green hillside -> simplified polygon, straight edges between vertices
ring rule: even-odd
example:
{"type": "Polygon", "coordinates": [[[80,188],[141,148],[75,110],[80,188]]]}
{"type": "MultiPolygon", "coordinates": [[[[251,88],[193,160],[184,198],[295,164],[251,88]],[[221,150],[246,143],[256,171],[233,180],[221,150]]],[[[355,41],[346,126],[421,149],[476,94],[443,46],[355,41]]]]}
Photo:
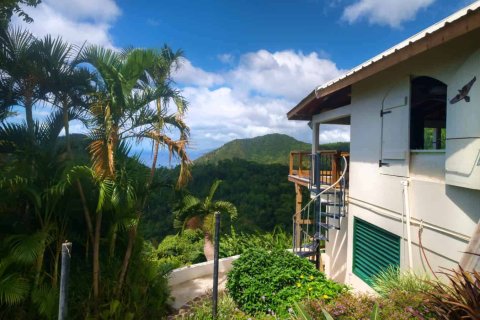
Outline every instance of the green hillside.
{"type": "Polygon", "coordinates": [[[297,150],[310,150],[310,144],[299,141],[287,135],[281,134],[269,134],[263,136],[247,139],[237,139],[227,143],[214,151],[210,152],[195,160],[195,164],[213,163],[217,163],[222,160],[238,158],[264,164],[288,164],[290,151],[297,150]]]}
{"type": "MultiPolygon", "coordinates": [[[[227,143],[221,147],[206,154],[195,160],[195,164],[218,163],[219,161],[236,158],[255,162],[263,164],[279,164],[288,165],[290,151],[309,151],[312,146],[308,143],[302,142],[284,134],[269,134],[263,136],[247,139],[237,139],[227,143]]],[[[337,142],[327,144],[321,145],[320,149],[325,150],[334,150],[349,151],[349,142],[337,142]]]]}

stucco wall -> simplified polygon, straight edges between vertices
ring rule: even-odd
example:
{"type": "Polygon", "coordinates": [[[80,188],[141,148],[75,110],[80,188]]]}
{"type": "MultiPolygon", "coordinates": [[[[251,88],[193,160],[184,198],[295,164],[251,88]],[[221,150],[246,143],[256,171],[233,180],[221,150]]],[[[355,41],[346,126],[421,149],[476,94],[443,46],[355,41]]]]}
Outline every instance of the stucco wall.
{"type": "MultiPolygon", "coordinates": [[[[312,120],[314,129],[320,123],[332,120],[341,115],[349,115],[351,123],[350,168],[350,201],[346,226],[335,236],[340,239],[347,237],[343,247],[338,249],[338,241],[328,242],[326,252],[326,269],[330,276],[346,282],[361,290],[370,290],[366,284],[352,273],[353,220],[355,216],[381,227],[403,238],[407,236],[405,226],[401,221],[404,213],[403,180],[409,180],[408,190],[410,199],[409,205],[413,221],[411,229],[413,244],[413,254],[414,270],[429,272],[418,246],[418,237],[419,223],[423,225],[422,240],[428,260],[436,271],[441,267],[453,267],[459,261],[471,235],[480,218],[480,191],[445,184],[445,152],[409,152],[405,177],[382,174],[378,164],[381,150],[381,124],[380,111],[386,94],[390,88],[406,77],[423,75],[433,77],[442,81],[448,85],[456,70],[466,58],[478,48],[478,41],[474,44],[472,39],[465,38],[440,48],[434,52],[423,54],[383,73],[374,76],[352,87],[352,101],[351,105],[315,115],[312,120]],[[345,261],[346,275],[338,272],[338,261],[345,261]],[[340,251],[343,257],[338,257],[340,251]],[[337,266],[332,265],[335,260],[337,266]]],[[[408,265],[405,241],[401,243],[401,267],[405,269],[408,265]]],[[[477,72],[480,76],[480,61],[477,72]]],[[[314,138],[319,133],[313,132],[314,138]]],[[[408,133],[404,138],[408,141],[408,133]]]]}

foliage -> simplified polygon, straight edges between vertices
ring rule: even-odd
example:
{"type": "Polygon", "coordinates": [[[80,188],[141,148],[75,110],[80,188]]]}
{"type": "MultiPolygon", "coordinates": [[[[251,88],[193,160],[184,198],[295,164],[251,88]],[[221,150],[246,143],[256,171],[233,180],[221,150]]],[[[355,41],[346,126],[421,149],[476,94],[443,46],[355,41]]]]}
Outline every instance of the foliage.
{"type": "Polygon", "coordinates": [[[327,313],[337,320],[366,319],[396,319],[400,320],[427,319],[434,319],[434,316],[430,310],[425,307],[425,295],[421,293],[409,293],[399,290],[394,290],[387,297],[382,297],[366,294],[356,294],[348,292],[340,295],[330,301],[314,300],[309,300],[308,305],[309,312],[316,319],[325,319],[323,314],[327,313]]]}
{"type": "MultiPolygon", "coordinates": [[[[182,52],[174,52],[166,46],[159,50],[133,48],[117,52],[94,46],[80,49],[59,39],[48,36],[38,39],[25,30],[0,30],[0,287],[0,318],[31,319],[53,319],[57,309],[61,244],[67,240],[73,242],[70,284],[70,318],[128,318],[133,314],[140,319],[163,315],[167,312],[168,292],[166,273],[170,269],[159,260],[153,248],[146,246],[138,229],[149,196],[161,183],[154,160],[150,169],[139,163],[138,158],[130,156],[130,144],[145,139],[152,141],[156,150],[162,145],[180,158],[181,168],[176,177],[181,184],[188,178],[188,157],[185,152],[189,130],[183,120],[186,103],[179,91],[171,87],[170,74],[182,52]],[[68,129],[71,120],[81,120],[88,131],[88,136],[72,136],[68,129]],[[39,122],[33,111],[38,104],[43,104],[49,115],[39,122]],[[16,114],[25,121],[12,120],[13,110],[22,110],[16,114]],[[176,129],[180,140],[174,140],[167,136],[176,129]]],[[[14,7],[19,3],[35,5],[38,1],[6,1],[14,7]]]]}
{"type": "Polygon", "coordinates": [[[480,312],[480,272],[476,271],[471,272],[464,270],[459,266],[458,270],[453,269],[448,272],[443,273],[448,280],[448,283],[444,283],[440,280],[435,281],[431,281],[432,289],[428,294],[431,300],[428,305],[434,310],[440,319],[478,319],[480,312]]]}
{"type": "Polygon", "coordinates": [[[26,22],[29,23],[33,22],[33,20],[26,12],[25,14],[24,10],[20,7],[24,5],[27,6],[35,7],[42,2],[39,0],[2,0],[2,3],[0,5],[0,28],[6,28],[11,19],[11,18],[15,13],[26,22]]]}
{"type": "MultiPolygon", "coordinates": [[[[201,300],[192,305],[190,308],[180,315],[176,315],[173,319],[192,320],[212,320],[212,302],[211,295],[207,295],[201,300]]],[[[252,319],[238,309],[235,303],[231,297],[227,294],[223,293],[220,293],[218,299],[217,319],[220,320],[224,319],[227,320],[234,319],[243,320],[252,319]]]]}
{"type": "Polygon", "coordinates": [[[228,275],[227,286],[229,293],[243,311],[251,314],[260,313],[274,313],[281,316],[288,316],[288,309],[292,307],[293,303],[305,298],[317,298],[328,300],[334,298],[340,293],[346,290],[344,286],[327,279],[324,274],[318,271],[308,260],[300,258],[285,250],[275,250],[269,251],[262,249],[251,249],[242,254],[240,258],[233,263],[233,268],[228,275]]]}
{"type": "Polygon", "coordinates": [[[206,261],[203,251],[204,241],[203,233],[199,230],[188,230],[188,229],[183,232],[176,235],[170,235],[164,238],[164,240],[160,243],[155,251],[158,261],[166,265],[170,268],[173,269],[189,265],[206,261]]]}
{"type": "Polygon", "coordinates": [[[429,278],[427,274],[416,274],[408,270],[403,271],[402,272],[398,266],[390,266],[381,272],[373,278],[373,289],[383,296],[387,296],[392,290],[399,290],[409,292],[413,294],[420,292],[426,292],[431,290],[431,284],[428,282],[429,278]]]}
{"type": "Polygon", "coordinates": [[[230,234],[221,235],[219,253],[220,251],[220,257],[226,257],[241,254],[252,248],[261,248],[271,250],[278,250],[291,248],[292,244],[292,239],[291,234],[287,233],[282,229],[276,226],[272,232],[257,232],[250,234],[243,232],[237,233],[232,226],[230,234]]]}
{"type": "MultiPolygon", "coordinates": [[[[221,161],[217,164],[195,165],[191,169],[192,179],[188,187],[191,193],[197,195],[207,195],[210,187],[216,178],[223,181],[221,186],[216,193],[216,197],[232,203],[237,208],[238,216],[235,222],[236,231],[250,233],[257,231],[270,232],[277,226],[285,230],[291,230],[292,216],[295,209],[295,194],[294,185],[287,180],[288,167],[281,165],[265,165],[238,159],[221,161]]],[[[184,193],[170,188],[164,188],[161,193],[152,195],[148,205],[143,227],[146,233],[153,235],[150,239],[157,241],[173,231],[168,229],[161,223],[173,221],[173,212],[176,208],[170,204],[183,198],[184,193]]],[[[162,174],[165,178],[165,185],[174,185],[174,178],[178,173],[178,169],[170,170],[162,169],[162,174]]],[[[225,218],[222,222],[222,233],[228,233],[230,229],[230,222],[225,218]]],[[[309,199],[306,193],[304,199],[309,199]]]]}

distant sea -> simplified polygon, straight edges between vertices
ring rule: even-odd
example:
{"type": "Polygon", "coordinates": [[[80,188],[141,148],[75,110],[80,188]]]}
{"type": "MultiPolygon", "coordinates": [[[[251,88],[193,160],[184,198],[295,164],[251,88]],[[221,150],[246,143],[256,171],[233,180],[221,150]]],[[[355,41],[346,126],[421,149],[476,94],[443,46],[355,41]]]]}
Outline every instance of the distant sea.
{"type": "MultiPolygon", "coordinates": [[[[159,151],[157,162],[157,167],[164,167],[173,168],[179,164],[178,159],[173,156],[172,157],[171,161],[169,161],[169,155],[168,150],[164,150],[159,151]]],[[[146,165],[150,166],[153,160],[151,147],[147,149],[144,149],[140,151],[136,150],[135,152],[132,152],[132,154],[140,155],[140,161],[146,165]]],[[[204,154],[211,150],[204,150],[200,151],[194,150],[189,150],[187,153],[191,160],[195,160],[204,154]]]]}

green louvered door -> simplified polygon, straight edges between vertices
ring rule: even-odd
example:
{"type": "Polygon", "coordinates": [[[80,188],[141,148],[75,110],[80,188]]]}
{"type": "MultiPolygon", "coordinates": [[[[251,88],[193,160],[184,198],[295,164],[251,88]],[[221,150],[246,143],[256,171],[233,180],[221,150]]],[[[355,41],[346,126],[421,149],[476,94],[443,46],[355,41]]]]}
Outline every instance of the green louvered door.
{"type": "Polygon", "coordinates": [[[359,277],[368,284],[372,286],[372,278],[382,270],[391,265],[395,266],[399,266],[400,262],[400,237],[399,237],[376,226],[356,217],[354,219],[353,259],[353,273],[359,277]]]}

